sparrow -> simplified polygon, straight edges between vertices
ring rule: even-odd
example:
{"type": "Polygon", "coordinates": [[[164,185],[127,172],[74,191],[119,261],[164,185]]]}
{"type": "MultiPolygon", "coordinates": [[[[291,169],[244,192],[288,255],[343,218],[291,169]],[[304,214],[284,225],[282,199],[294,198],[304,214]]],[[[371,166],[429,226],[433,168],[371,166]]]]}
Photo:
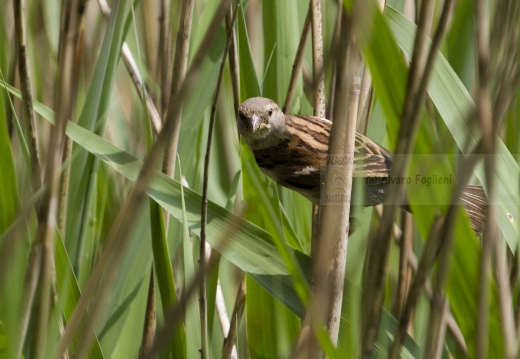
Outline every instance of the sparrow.
{"type": "MultiPolygon", "coordinates": [[[[322,186],[322,170],[327,167],[329,157],[328,147],[332,123],[328,120],[319,117],[300,115],[285,115],[275,102],[268,98],[254,97],[243,102],[238,108],[237,125],[238,131],[253,152],[256,162],[262,172],[277,183],[299,193],[315,204],[320,204],[320,194],[322,186]]],[[[383,202],[393,160],[392,153],[360,133],[356,133],[353,166],[353,177],[365,179],[370,178],[370,182],[363,180],[364,196],[362,206],[374,206],[383,202]]],[[[477,237],[482,232],[487,206],[487,200],[482,187],[470,185],[466,187],[461,199],[477,237]]],[[[410,207],[404,202],[402,208],[410,212],[410,207]]],[[[354,186],[360,181],[354,181],[354,186]]],[[[354,187],[352,193],[357,193],[354,187]]]]}

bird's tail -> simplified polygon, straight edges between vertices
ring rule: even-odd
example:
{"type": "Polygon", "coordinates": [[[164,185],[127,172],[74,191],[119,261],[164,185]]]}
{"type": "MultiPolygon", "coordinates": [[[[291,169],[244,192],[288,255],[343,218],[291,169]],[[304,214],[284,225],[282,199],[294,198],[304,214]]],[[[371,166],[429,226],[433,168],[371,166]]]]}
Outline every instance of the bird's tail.
{"type": "MultiPolygon", "coordinates": [[[[486,217],[488,201],[484,191],[482,187],[477,185],[468,185],[463,192],[461,196],[461,201],[470,220],[471,226],[477,237],[482,233],[486,217]]],[[[413,213],[410,206],[407,202],[400,207],[408,212],[413,213]]]]}
{"type": "Polygon", "coordinates": [[[462,203],[464,206],[470,220],[471,225],[477,236],[482,233],[486,216],[488,203],[487,198],[483,189],[482,186],[468,185],[462,194],[461,199],[462,203]]]}

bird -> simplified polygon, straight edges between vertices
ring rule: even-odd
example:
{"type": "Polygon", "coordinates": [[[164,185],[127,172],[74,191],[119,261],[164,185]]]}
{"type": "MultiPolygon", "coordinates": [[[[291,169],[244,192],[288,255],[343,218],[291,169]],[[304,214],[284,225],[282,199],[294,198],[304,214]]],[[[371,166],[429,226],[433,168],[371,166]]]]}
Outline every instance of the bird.
{"type": "MultiPolygon", "coordinates": [[[[322,184],[322,170],[327,166],[329,157],[328,148],[332,123],[328,120],[320,117],[304,115],[286,115],[273,100],[262,97],[252,97],[240,104],[236,121],[238,131],[253,152],[257,165],[264,174],[282,186],[298,192],[315,204],[320,204],[322,184]]],[[[361,204],[365,206],[373,206],[383,203],[393,160],[392,153],[367,137],[356,131],[352,178],[370,179],[370,181],[362,181],[364,188],[364,198],[361,204]]],[[[475,234],[479,236],[483,229],[487,208],[487,201],[483,187],[475,185],[467,185],[461,197],[461,202],[464,206],[475,234]]],[[[412,211],[406,202],[400,206],[407,211],[412,211]]],[[[351,191],[356,194],[356,188],[351,191]]],[[[356,187],[356,180],[352,183],[356,187]]]]}

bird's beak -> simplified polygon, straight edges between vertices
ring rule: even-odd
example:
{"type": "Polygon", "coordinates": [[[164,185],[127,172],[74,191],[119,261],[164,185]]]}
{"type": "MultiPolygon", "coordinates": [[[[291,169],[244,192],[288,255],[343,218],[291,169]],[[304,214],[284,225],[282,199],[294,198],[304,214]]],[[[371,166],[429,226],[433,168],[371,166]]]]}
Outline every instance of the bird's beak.
{"type": "Polygon", "coordinates": [[[257,115],[253,115],[252,118],[252,128],[254,134],[259,128],[261,123],[261,119],[257,115]]]}

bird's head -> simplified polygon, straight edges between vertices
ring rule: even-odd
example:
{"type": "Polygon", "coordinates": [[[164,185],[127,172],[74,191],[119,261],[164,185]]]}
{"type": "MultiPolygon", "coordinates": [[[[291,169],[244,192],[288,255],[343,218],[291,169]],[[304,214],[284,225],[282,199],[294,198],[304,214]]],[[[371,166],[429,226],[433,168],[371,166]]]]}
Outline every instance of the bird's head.
{"type": "Polygon", "coordinates": [[[286,138],[285,115],[276,103],[268,98],[259,97],[255,97],[247,100],[240,105],[238,110],[237,125],[239,133],[242,135],[250,147],[254,150],[266,148],[277,145],[281,141],[286,138]]]}

